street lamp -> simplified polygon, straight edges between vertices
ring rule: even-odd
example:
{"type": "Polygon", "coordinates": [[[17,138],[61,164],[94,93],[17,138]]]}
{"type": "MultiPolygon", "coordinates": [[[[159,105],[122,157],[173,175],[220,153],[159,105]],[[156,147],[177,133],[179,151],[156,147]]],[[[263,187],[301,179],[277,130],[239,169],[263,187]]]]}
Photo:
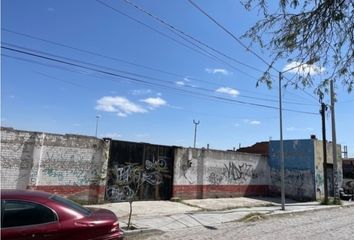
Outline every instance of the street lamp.
{"type": "Polygon", "coordinates": [[[284,180],[285,182],[284,171],[284,159],[283,140],[283,132],[282,113],[282,88],[281,84],[282,78],[282,72],[279,72],[279,110],[280,130],[280,165],[281,185],[281,209],[284,210],[285,210],[285,187],[284,180]]]}
{"type": "Polygon", "coordinates": [[[100,116],[98,115],[96,115],[96,124],[95,137],[97,138],[98,129],[98,125],[100,116]]]}
{"type": "Polygon", "coordinates": [[[197,121],[193,120],[194,125],[195,124],[194,139],[194,149],[196,146],[196,137],[197,129],[197,125],[199,125],[200,121],[199,120],[197,121]]]}

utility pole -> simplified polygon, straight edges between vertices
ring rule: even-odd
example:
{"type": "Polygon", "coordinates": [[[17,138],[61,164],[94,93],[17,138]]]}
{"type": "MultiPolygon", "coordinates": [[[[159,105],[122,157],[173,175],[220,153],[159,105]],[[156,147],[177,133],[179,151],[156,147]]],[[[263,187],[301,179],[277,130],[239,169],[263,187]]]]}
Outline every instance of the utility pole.
{"type": "Polygon", "coordinates": [[[95,137],[97,138],[98,129],[98,125],[100,116],[98,114],[96,117],[96,124],[95,137]]]}
{"type": "Polygon", "coordinates": [[[333,181],[334,195],[334,199],[336,202],[339,198],[338,193],[338,179],[337,154],[336,137],[335,118],[335,112],[334,108],[335,102],[335,96],[334,91],[333,80],[330,81],[331,101],[331,113],[332,133],[332,141],[333,165],[333,181]]]}
{"type": "Polygon", "coordinates": [[[326,204],[328,201],[328,188],[327,169],[327,147],[326,134],[325,117],[325,113],[327,109],[327,106],[322,101],[321,106],[321,110],[320,110],[322,121],[322,129],[323,147],[323,168],[324,186],[324,200],[326,204]]]}
{"type": "Polygon", "coordinates": [[[194,149],[196,146],[196,139],[197,129],[197,125],[201,124],[200,123],[199,119],[198,121],[193,120],[194,126],[195,124],[194,138],[194,149]]]}
{"type": "Polygon", "coordinates": [[[282,113],[282,83],[281,85],[282,79],[282,72],[279,72],[279,109],[280,129],[280,165],[281,185],[281,209],[284,210],[285,210],[285,186],[284,181],[285,183],[284,170],[284,158],[283,139],[283,132],[282,113]]]}

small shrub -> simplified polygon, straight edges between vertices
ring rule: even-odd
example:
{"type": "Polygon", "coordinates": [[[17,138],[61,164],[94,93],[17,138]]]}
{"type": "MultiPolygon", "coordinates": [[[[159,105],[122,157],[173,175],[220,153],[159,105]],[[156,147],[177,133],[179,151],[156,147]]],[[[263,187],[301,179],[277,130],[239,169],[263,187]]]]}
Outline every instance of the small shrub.
{"type": "Polygon", "coordinates": [[[328,198],[330,199],[325,200],[327,199],[323,199],[321,202],[321,205],[342,205],[342,203],[340,199],[338,198],[328,198]]]}

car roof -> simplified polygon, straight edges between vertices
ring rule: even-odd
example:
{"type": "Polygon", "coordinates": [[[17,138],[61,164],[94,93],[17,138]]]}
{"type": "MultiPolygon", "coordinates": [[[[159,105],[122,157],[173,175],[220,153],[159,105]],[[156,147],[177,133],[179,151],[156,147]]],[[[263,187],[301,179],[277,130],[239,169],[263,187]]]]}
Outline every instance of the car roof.
{"type": "Polygon", "coordinates": [[[2,189],[1,192],[1,199],[7,200],[5,199],[19,200],[23,200],[34,201],[42,203],[47,202],[49,199],[53,194],[45,192],[40,191],[28,190],[18,190],[6,189],[2,189]]]}

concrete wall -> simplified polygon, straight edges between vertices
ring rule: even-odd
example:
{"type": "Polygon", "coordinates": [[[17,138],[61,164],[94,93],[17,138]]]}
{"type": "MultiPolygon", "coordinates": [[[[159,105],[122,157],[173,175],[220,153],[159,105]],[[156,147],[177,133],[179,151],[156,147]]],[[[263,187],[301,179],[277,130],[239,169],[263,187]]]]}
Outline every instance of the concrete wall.
{"type": "Polygon", "coordinates": [[[269,168],[267,162],[267,158],[258,154],[250,154],[231,151],[230,152],[202,149],[176,148],[175,153],[173,192],[173,196],[186,199],[191,198],[231,197],[242,196],[267,195],[270,181],[269,168]]]}
{"type": "Polygon", "coordinates": [[[67,196],[87,201],[101,201],[104,197],[104,191],[106,180],[106,175],[109,151],[109,143],[96,138],[74,135],[63,135],[15,130],[11,128],[1,128],[1,187],[9,189],[35,189],[58,193],[67,196]]]}
{"type": "MultiPolygon", "coordinates": [[[[324,159],[323,150],[323,141],[315,140],[315,160],[316,192],[316,199],[320,199],[324,197],[324,174],[323,163],[324,159]]],[[[329,194],[331,196],[333,196],[333,180],[334,182],[333,175],[333,148],[332,143],[327,143],[326,148],[327,146],[327,179],[329,194]]],[[[341,146],[337,144],[337,163],[338,183],[338,187],[342,187],[343,174],[342,167],[341,150],[341,146]]]]}
{"type": "MultiPolygon", "coordinates": [[[[283,144],[284,148],[285,188],[285,193],[287,197],[302,201],[307,200],[312,200],[316,199],[315,182],[314,143],[312,139],[306,140],[285,140],[283,144]]],[[[280,141],[270,141],[269,150],[269,162],[271,174],[271,183],[270,190],[274,193],[279,193],[281,181],[280,174],[280,141]]]]}

